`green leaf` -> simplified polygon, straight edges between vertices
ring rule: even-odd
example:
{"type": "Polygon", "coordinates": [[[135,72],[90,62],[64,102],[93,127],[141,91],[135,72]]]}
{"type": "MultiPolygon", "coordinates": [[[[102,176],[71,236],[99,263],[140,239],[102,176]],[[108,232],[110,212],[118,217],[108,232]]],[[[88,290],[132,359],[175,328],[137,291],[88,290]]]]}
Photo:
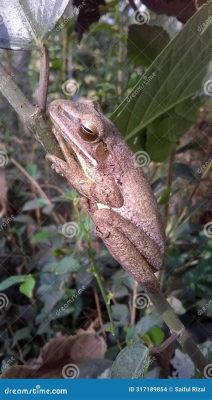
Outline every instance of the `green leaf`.
{"type": "Polygon", "coordinates": [[[151,159],[158,162],[162,162],[163,160],[167,159],[171,151],[173,151],[176,145],[176,139],[174,131],[174,126],[169,117],[168,117],[160,121],[156,120],[148,127],[148,131],[145,148],[151,159]]]}
{"type": "Polygon", "coordinates": [[[136,65],[149,65],[156,57],[164,47],[168,44],[169,40],[169,35],[162,27],[146,25],[133,24],[129,26],[127,45],[128,59],[136,65]]]}
{"type": "Polygon", "coordinates": [[[29,275],[24,282],[20,285],[19,290],[20,292],[29,298],[31,298],[33,293],[33,290],[35,286],[35,279],[30,275],[29,275]]]}
{"type": "Polygon", "coordinates": [[[170,187],[166,187],[163,191],[159,199],[158,203],[161,204],[167,204],[169,200],[171,192],[171,188],[170,187]]]}
{"type": "Polygon", "coordinates": [[[30,165],[29,163],[26,167],[27,172],[34,178],[36,178],[38,174],[38,168],[36,164],[32,163],[30,165]]]}
{"type": "Polygon", "coordinates": [[[202,89],[207,66],[211,59],[212,33],[212,24],[206,22],[212,13],[212,3],[211,1],[199,9],[199,10],[185,25],[178,35],[172,40],[169,43],[154,61],[145,74],[138,82],[132,92],[121,104],[114,112],[112,118],[120,131],[129,139],[137,133],[141,131],[160,117],[168,113],[183,102],[190,99],[202,89]]]}
{"type": "Polygon", "coordinates": [[[52,263],[47,266],[49,272],[56,274],[56,275],[63,274],[70,272],[76,272],[80,270],[81,269],[81,265],[77,259],[76,259],[72,256],[66,256],[60,261],[52,263]]]}
{"type": "Polygon", "coordinates": [[[43,198],[40,198],[26,202],[22,210],[24,211],[28,211],[44,207],[45,206],[50,205],[49,201],[43,198]]]}
{"type": "Polygon", "coordinates": [[[198,107],[199,107],[199,102],[196,101],[192,104],[190,100],[185,102],[183,102],[168,113],[152,122],[147,129],[147,135],[146,144],[145,148],[149,155],[152,160],[159,162],[166,160],[169,156],[169,155],[175,148],[179,138],[189,129],[192,123],[196,120],[198,107]],[[186,115],[185,109],[189,113],[186,115]]]}
{"type": "Polygon", "coordinates": [[[114,323],[118,326],[123,326],[128,324],[129,322],[129,311],[128,307],[124,304],[116,304],[111,307],[112,309],[112,316],[114,323]]]}
{"type": "Polygon", "coordinates": [[[52,232],[48,231],[50,230],[44,229],[43,229],[32,236],[31,241],[33,244],[45,242],[48,242],[49,240],[52,236],[52,232]]]}
{"type": "Polygon", "coordinates": [[[143,376],[146,371],[146,367],[148,363],[149,356],[149,352],[147,347],[142,344],[137,343],[126,347],[120,351],[113,364],[110,373],[112,378],[137,378],[143,376]]]}
{"type": "Polygon", "coordinates": [[[157,346],[161,344],[163,341],[165,337],[165,335],[163,331],[160,327],[156,326],[154,327],[153,327],[148,331],[148,335],[153,343],[157,346]]]}
{"type": "Polygon", "coordinates": [[[13,347],[21,340],[25,339],[29,339],[31,337],[30,332],[30,327],[25,327],[23,328],[22,328],[16,331],[13,337],[13,341],[12,346],[13,347]]]}
{"type": "Polygon", "coordinates": [[[8,288],[14,285],[25,281],[25,279],[29,276],[27,275],[13,275],[15,276],[11,276],[0,283],[0,291],[6,290],[8,288]]]}

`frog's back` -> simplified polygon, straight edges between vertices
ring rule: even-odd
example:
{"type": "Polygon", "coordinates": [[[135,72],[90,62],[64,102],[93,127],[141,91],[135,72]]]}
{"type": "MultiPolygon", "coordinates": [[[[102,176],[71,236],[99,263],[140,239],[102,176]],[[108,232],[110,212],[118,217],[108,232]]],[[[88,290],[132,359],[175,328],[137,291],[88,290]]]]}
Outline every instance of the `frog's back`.
{"type": "Polygon", "coordinates": [[[125,143],[123,143],[119,158],[120,170],[119,182],[121,182],[121,188],[124,199],[124,206],[116,210],[117,212],[125,218],[132,222],[143,230],[160,248],[162,253],[164,253],[164,246],[165,238],[163,225],[161,216],[158,209],[157,203],[151,188],[150,184],[141,167],[136,163],[134,154],[125,143]]]}

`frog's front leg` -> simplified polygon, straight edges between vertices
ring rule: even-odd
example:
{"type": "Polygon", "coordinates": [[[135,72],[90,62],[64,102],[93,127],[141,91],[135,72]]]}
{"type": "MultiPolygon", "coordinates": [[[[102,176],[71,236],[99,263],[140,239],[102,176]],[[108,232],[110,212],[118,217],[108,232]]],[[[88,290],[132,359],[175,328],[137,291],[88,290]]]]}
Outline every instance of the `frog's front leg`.
{"type": "Polygon", "coordinates": [[[140,241],[137,247],[133,242],[136,229],[137,231],[137,238],[139,238],[139,229],[126,221],[112,210],[102,209],[90,213],[92,219],[96,227],[97,234],[101,237],[110,252],[113,256],[127,271],[133,275],[134,279],[151,292],[157,292],[159,289],[159,284],[154,274],[154,267],[156,270],[156,265],[151,265],[150,258],[147,262],[148,257],[152,251],[152,258],[156,256],[161,260],[161,256],[157,247],[152,247],[151,238],[150,241],[149,250],[145,248],[145,241],[146,239],[143,232],[140,232],[140,241]]]}
{"type": "Polygon", "coordinates": [[[103,176],[101,178],[101,182],[95,183],[97,182],[93,181],[86,177],[83,171],[76,160],[75,160],[74,156],[69,153],[68,160],[67,162],[53,155],[47,154],[46,158],[53,164],[53,167],[56,171],[58,173],[66,178],[73,188],[77,190],[81,194],[91,200],[101,203],[106,204],[112,207],[121,207],[123,204],[123,197],[119,189],[111,177],[103,176]]]}

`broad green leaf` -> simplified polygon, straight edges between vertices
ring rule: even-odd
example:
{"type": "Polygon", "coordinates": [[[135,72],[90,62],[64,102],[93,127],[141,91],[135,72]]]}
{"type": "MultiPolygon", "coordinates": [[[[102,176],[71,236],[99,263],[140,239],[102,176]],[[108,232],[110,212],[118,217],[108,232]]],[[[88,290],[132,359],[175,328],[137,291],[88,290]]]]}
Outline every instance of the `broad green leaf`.
{"type": "Polygon", "coordinates": [[[151,159],[158,162],[163,161],[168,158],[169,155],[175,148],[179,138],[184,134],[185,134],[190,127],[192,122],[196,121],[199,102],[196,101],[192,104],[190,100],[181,103],[168,113],[165,114],[161,117],[150,123],[147,129],[147,135],[145,148],[149,155],[151,159]]]}
{"type": "Polygon", "coordinates": [[[32,164],[28,164],[26,167],[27,172],[34,178],[36,178],[38,175],[38,166],[34,163],[30,163],[32,164]]]}
{"type": "Polygon", "coordinates": [[[162,343],[165,337],[165,335],[163,331],[160,327],[156,326],[154,327],[153,327],[147,332],[150,338],[154,345],[158,346],[159,345],[162,343]]]}
{"type": "Polygon", "coordinates": [[[170,187],[166,187],[163,191],[158,201],[159,204],[167,204],[169,200],[171,192],[171,188],[170,187]]]}
{"type": "Polygon", "coordinates": [[[112,316],[114,323],[118,326],[123,326],[128,324],[129,322],[129,311],[128,307],[124,304],[116,304],[111,307],[112,309],[112,316]]]}
{"type": "Polygon", "coordinates": [[[49,205],[49,203],[46,199],[42,198],[40,198],[26,202],[22,210],[24,211],[28,211],[33,210],[35,209],[44,207],[49,205]]]}
{"type": "Polygon", "coordinates": [[[143,376],[146,371],[146,368],[148,364],[149,354],[148,348],[142,344],[136,343],[126,347],[120,351],[113,364],[110,373],[112,378],[138,378],[143,376]]]}
{"type": "Polygon", "coordinates": [[[203,87],[207,66],[212,57],[211,46],[212,48],[212,24],[209,18],[212,13],[212,3],[211,1],[199,9],[199,10],[185,25],[178,35],[172,40],[169,43],[154,61],[145,74],[138,82],[131,93],[113,113],[112,118],[118,128],[127,139],[140,132],[150,124],[165,114],[169,113],[182,103],[193,98],[199,91],[203,91],[203,87]]]}
{"type": "Polygon", "coordinates": [[[57,274],[57,275],[66,273],[71,272],[76,272],[80,270],[81,269],[81,265],[77,259],[72,256],[65,256],[61,261],[55,262],[47,266],[47,270],[52,273],[57,274]]]}
{"type": "Polygon", "coordinates": [[[25,279],[29,276],[27,275],[13,275],[15,276],[11,276],[0,283],[0,291],[6,290],[8,288],[14,285],[25,281],[25,279]]]}
{"type": "Polygon", "coordinates": [[[0,48],[17,49],[27,49],[37,47],[43,39],[47,37],[63,13],[70,0],[36,0],[38,1],[30,0],[14,0],[10,1],[6,0],[1,0],[0,5],[0,14],[1,18],[0,29],[0,48]]]}
{"type": "Polygon", "coordinates": [[[174,129],[174,125],[172,122],[171,118],[167,117],[159,121],[157,120],[153,122],[149,125],[145,148],[151,159],[158,162],[162,161],[168,157],[171,151],[173,151],[176,145],[176,138],[174,129]]]}
{"type": "Polygon", "coordinates": [[[25,339],[29,339],[31,337],[30,332],[31,331],[30,327],[23,327],[25,328],[18,329],[15,333],[13,337],[13,341],[12,346],[13,348],[18,342],[19,341],[25,339]]]}
{"type": "Polygon", "coordinates": [[[39,243],[48,242],[52,235],[52,232],[48,231],[50,230],[44,229],[40,231],[33,235],[32,239],[31,240],[32,243],[34,244],[39,243]]]}
{"type": "Polygon", "coordinates": [[[20,285],[19,290],[20,292],[29,298],[31,298],[33,293],[33,290],[35,286],[35,279],[31,276],[29,275],[24,282],[20,285]]]}
{"type": "Polygon", "coordinates": [[[131,62],[136,65],[149,65],[169,42],[169,35],[162,27],[146,25],[133,24],[129,26],[127,45],[128,58],[131,62]]]}

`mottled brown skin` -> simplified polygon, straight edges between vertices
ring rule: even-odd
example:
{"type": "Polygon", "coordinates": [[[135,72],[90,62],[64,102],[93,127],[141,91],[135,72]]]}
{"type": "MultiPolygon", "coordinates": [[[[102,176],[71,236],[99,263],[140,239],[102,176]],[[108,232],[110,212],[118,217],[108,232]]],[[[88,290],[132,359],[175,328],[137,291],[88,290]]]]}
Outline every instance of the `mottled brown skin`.
{"type": "Polygon", "coordinates": [[[52,163],[57,172],[64,176],[77,191],[86,199],[86,207],[96,227],[97,234],[101,237],[110,252],[119,263],[142,285],[151,292],[159,292],[159,285],[154,273],[161,268],[164,254],[164,233],[156,202],[150,186],[145,177],[142,170],[135,162],[133,154],[113,124],[103,115],[99,106],[96,102],[86,101],[75,103],[63,100],[56,100],[49,105],[49,113],[54,125],[54,132],[65,157],[66,162],[52,155],[47,156],[52,163]]]}

